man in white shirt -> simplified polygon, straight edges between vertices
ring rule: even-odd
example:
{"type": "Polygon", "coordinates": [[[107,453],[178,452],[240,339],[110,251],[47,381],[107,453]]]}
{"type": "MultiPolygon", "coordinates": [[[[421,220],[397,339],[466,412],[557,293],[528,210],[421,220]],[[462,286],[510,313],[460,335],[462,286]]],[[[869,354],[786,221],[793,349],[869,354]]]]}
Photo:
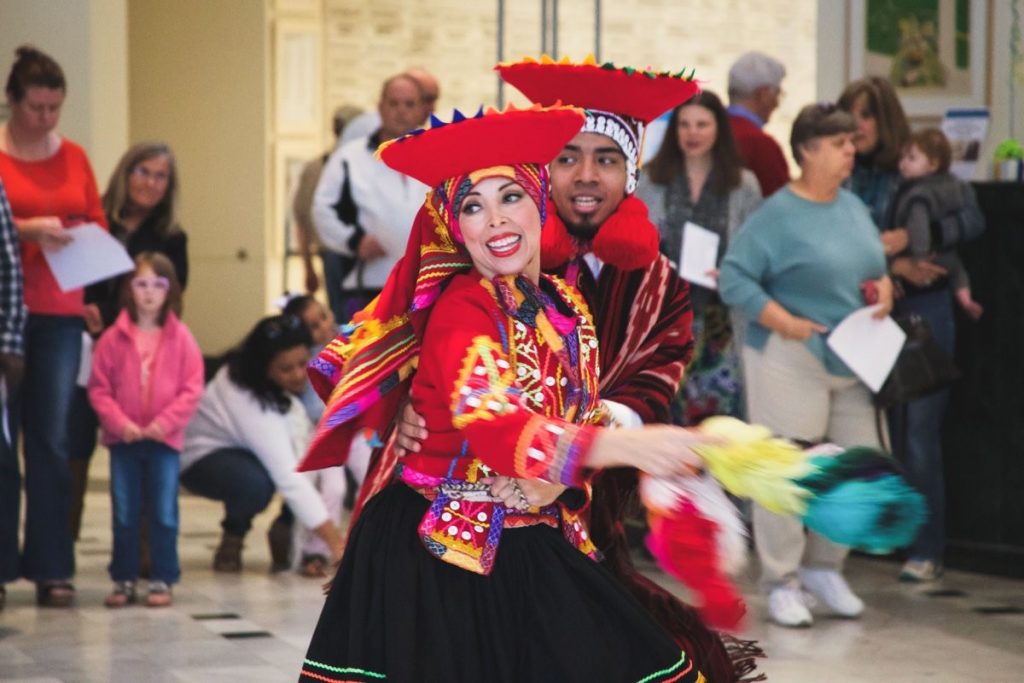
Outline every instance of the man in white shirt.
{"type": "Polygon", "coordinates": [[[395,263],[404,251],[411,225],[428,189],[422,184],[391,169],[373,157],[377,146],[383,142],[400,136],[423,124],[429,112],[422,84],[408,73],[391,77],[383,84],[378,109],[381,119],[380,128],[368,137],[358,138],[342,145],[332,153],[325,165],[313,197],[312,213],[314,225],[322,243],[328,249],[356,259],[356,265],[342,281],[342,293],[350,299],[345,312],[352,313],[381,289],[395,263]]]}

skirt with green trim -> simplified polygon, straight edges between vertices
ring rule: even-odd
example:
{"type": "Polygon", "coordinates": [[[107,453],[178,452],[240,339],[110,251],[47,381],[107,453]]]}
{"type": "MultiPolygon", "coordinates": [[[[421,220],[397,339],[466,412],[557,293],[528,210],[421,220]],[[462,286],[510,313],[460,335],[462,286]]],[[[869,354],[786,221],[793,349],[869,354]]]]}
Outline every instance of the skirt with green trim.
{"type": "Polygon", "coordinates": [[[694,664],[609,572],[568,544],[559,530],[544,525],[504,530],[493,572],[486,577],[443,562],[425,551],[416,530],[430,503],[403,484],[394,484],[370,501],[356,525],[309,646],[300,677],[302,683],[458,682],[521,683],[528,681],[556,681],[560,683],[697,683],[705,681],[694,664]]]}

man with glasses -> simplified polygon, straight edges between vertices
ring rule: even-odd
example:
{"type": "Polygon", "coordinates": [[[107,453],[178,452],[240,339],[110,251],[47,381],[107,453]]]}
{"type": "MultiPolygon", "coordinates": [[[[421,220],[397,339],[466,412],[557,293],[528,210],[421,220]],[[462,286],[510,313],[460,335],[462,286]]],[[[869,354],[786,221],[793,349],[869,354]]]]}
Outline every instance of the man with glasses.
{"type": "Polygon", "coordinates": [[[738,58],[730,69],[728,79],[728,91],[730,102],[728,109],[732,131],[747,167],[755,174],[761,186],[762,195],[766,198],[790,181],[789,168],[781,147],[776,140],[763,131],[763,127],[779,104],[783,94],[781,83],[786,73],[784,65],[772,57],[761,52],[751,51],[738,58]]]}

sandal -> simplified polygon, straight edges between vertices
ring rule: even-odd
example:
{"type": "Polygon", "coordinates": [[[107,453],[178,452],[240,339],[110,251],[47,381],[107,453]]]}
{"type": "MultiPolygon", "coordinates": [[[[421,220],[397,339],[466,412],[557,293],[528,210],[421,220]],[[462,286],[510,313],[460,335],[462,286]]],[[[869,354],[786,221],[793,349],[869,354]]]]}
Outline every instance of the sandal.
{"type": "Polygon", "coordinates": [[[48,581],[37,583],[36,592],[37,605],[42,607],[65,608],[71,606],[74,600],[75,590],[72,584],[67,581],[48,581]]]}
{"type": "Polygon", "coordinates": [[[329,561],[325,556],[318,554],[310,554],[302,556],[300,567],[300,575],[311,578],[322,578],[327,576],[327,569],[329,565],[329,561]]]}
{"type": "Polygon", "coordinates": [[[172,602],[171,589],[167,583],[162,581],[150,581],[148,593],[146,599],[146,606],[151,607],[165,607],[170,606],[172,602]]]}
{"type": "Polygon", "coordinates": [[[136,602],[137,598],[135,586],[133,582],[129,581],[119,581],[114,583],[113,591],[105,597],[104,605],[109,608],[120,608],[136,602]]]}

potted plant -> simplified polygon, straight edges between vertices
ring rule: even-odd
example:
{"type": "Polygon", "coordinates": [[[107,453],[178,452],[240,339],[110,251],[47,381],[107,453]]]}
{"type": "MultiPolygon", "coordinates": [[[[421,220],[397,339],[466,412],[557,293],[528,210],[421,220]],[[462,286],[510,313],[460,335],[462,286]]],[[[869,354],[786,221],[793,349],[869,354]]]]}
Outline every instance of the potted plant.
{"type": "Polygon", "coordinates": [[[1017,139],[1009,138],[1000,143],[994,152],[999,178],[1003,180],[1024,182],[1024,146],[1017,139]]]}

